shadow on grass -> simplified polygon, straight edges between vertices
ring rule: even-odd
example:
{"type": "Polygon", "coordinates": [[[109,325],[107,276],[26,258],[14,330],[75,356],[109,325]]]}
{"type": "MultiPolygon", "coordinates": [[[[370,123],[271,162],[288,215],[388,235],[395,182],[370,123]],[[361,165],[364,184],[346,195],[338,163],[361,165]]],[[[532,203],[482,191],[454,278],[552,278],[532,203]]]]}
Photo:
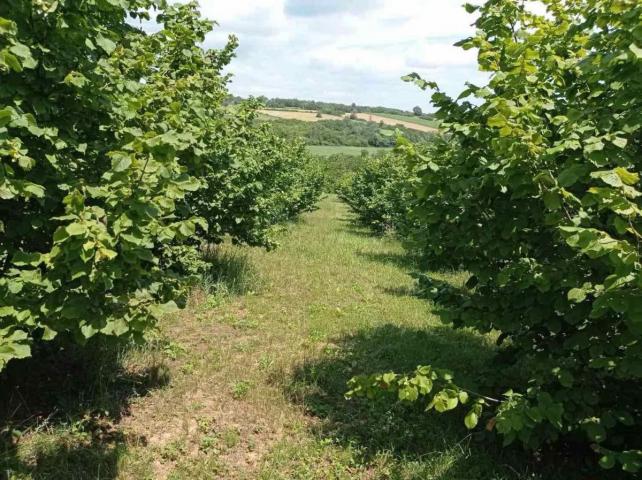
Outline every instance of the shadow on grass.
{"type": "Polygon", "coordinates": [[[8,457],[0,475],[0,479],[4,473],[8,479],[19,478],[56,479],[113,479],[117,477],[119,460],[126,450],[124,440],[109,442],[93,438],[85,441],[71,437],[66,439],[58,438],[55,442],[50,439],[40,442],[34,446],[29,463],[18,461],[17,459],[8,457]]]}
{"type": "Polygon", "coordinates": [[[401,253],[389,253],[391,252],[384,253],[362,252],[358,252],[357,255],[370,261],[394,266],[406,271],[411,271],[418,268],[418,260],[414,257],[405,251],[401,253]]]}
{"type": "Polygon", "coordinates": [[[308,413],[321,419],[314,431],[317,435],[345,445],[356,446],[364,462],[372,461],[380,454],[392,455],[397,461],[417,465],[417,476],[403,478],[460,479],[534,479],[573,478],[544,474],[535,477],[532,471],[545,469],[516,448],[502,449],[493,434],[483,431],[470,434],[462,424],[465,411],[459,410],[445,414],[425,413],[425,403],[401,404],[393,398],[384,398],[372,401],[361,399],[345,400],[346,382],[355,375],[391,371],[400,373],[413,371],[419,364],[454,370],[457,384],[475,391],[493,392],[483,379],[490,378],[496,349],[484,338],[466,331],[456,331],[446,327],[433,327],[428,330],[386,325],[373,329],[365,330],[339,339],[323,358],[308,361],[296,370],[286,390],[292,401],[303,405],[308,413]]]}
{"type": "Polygon", "coordinates": [[[209,246],[203,250],[203,260],[209,264],[209,270],[203,275],[201,286],[210,293],[241,295],[259,289],[261,285],[259,275],[249,256],[247,249],[243,247],[222,244],[209,246]]]}
{"type": "Polygon", "coordinates": [[[355,236],[363,238],[374,238],[381,237],[385,234],[375,232],[366,226],[359,222],[355,216],[351,216],[347,217],[343,217],[338,219],[340,225],[339,230],[355,236]]]}
{"type": "Polygon", "coordinates": [[[383,294],[399,297],[414,297],[423,298],[420,293],[415,287],[402,286],[400,287],[390,287],[378,288],[383,294]]]}
{"type": "MultiPolygon", "coordinates": [[[[129,413],[131,400],[167,383],[168,375],[164,366],[154,360],[141,362],[146,365],[123,365],[123,355],[127,347],[106,344],[98,340],[94,340],[85,348],[59,342],[49,342],[35,346],[32,358],[10,362],[0,377],[0,478],[15,478],[8,473],[42,479],[114,479],[118,473],[118,460],[126,450],[126,439],[118,427],[119,420],[129,413]]],[[[144,444],[145,438],[135,440],[144,444]]]]}

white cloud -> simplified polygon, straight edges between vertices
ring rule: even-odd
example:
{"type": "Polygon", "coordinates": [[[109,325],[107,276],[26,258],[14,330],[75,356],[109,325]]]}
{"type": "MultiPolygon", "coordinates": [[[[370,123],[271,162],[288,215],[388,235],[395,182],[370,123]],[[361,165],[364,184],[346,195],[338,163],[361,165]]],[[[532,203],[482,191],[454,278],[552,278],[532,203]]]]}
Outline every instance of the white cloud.
{"type": "Polygon", "coordinates": [[[285,0],[285,11],[287,15],[306,17],[351,13],[355,14],[379,5],[382,0],[325,0],[321,2],[317,0],[285,0]]]}
{"type": "Polygon", "coordinates": [[[459,2],[446,0],[312,0],[201,0],[202,14],[221,24],[206,40],[206,47],[222,47],[228,34],[235,33],[240,39],[240,48],[229,69],[234,75],[231,91],[242,96],[253,95],[278,96],[407,108],[418,105],[429,111],[428,94],[400,80],[400,76],[416,71],[431,80],[435,80],[449,93],[456,94],[461,90],[465,81],[484,82],[486,76],[477,71],[474,52],[452,47],[453,42],[472,34],[474,17],[466,13],[459,2]]]}
{"type": "Polygon", "coordinates": [[[475,68],[476,62],[476,51],[472,50],[464,51],[458,47],[456,47],[450,43],[434,43],[430,42],[426,46],[420,47],[406,57],[406,65],[415,69],[437,69],[447,67],[458,67],[475,68]]]}

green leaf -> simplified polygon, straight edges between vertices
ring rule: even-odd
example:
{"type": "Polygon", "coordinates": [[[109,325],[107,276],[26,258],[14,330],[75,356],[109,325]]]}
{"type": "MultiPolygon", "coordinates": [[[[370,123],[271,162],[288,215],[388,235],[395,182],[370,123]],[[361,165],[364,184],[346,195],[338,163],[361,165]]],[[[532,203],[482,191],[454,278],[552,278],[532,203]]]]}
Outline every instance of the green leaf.
{"type": "Polygon", "coordinates": [[[602,456],[599,460],[599,464],[601,468],[606,469],[611,469],[615,466],[616,462],[616,459],[614,454],[610,453],[607,454],[602,456]]]}
{"type": "Polygon", "coordinates": [[[416,401],[418,397],[418,391],[416,387],[412,386],[406,386],[399,389],[398,394],[399,400],[411,402],[416,401]]]}
{"type": "Polygon", "coordinates": [[[42,263],[43,259],[42,254],[35,252],[26,252],[18,251],[13,255],[12,263],[17,266],[37,266],[42,263]]]}
{"type": "Polygon", "coordinates": [[[604,441],[607,437],[605,428],[601,425],[593,421],[588,421],[590,422],[585,423],[584,427],[586,431],[589,438],[593,441],[600,443],[604,441]]]}
{"type": "Polygon", "coordinates": [[[464,422],[467,429],[474,429],[478,424],[479,419],[478,414],[475,408],[472,408],[467,414],[464,419],[464,422]]]}
{"type": "Polygon", "coordinates": [[[111,54],[116,47],[116,43],[106,37],[100,32],[95,38],[96,44],[104,50],[107,54],[111,54]]]}
{"type": "Polygon", "coordinates": [[[636,185],[639,181],[639,173],[630,172],[622,167],[618,167],[613,170],[619,177],[624,184],[629,185],[636,185]]]}
{"type": "Polygon", "coordinates": [[[16,23],[6,18],[0,17],[0,34],[10,36],[14,36],[17,32],[17,28],[16,23]]]}
{"type": "Polygon", "coordinates": [[[0,372],[10,360],[26,358],[30,356],[31,352],[27,333],[19,329],[13,330],[9,328],[0,329],[0,372]]]}
{"type": "Polygon", "coordinates": [[[188,237],[189,237],[195,234],[195,226],[193,222],[189,221],[184,221],[179,224],[179,231],[183,236],[188,237]]]}
{"type": "Polygon", "coordinates": [[[587,166],[579,164],[575,164],[567,168],[560,173],[557,179],[560,186],[565,188],[574,185],[579,180],[585,176],[588,172],[587,166]]]}
{"type": "Polygon", "coordinates": [[[387,385],[389,385],[393,383],[396,378],[396,374],[390,372],[382,375],[382,381],[387,385]]]}
{"type": "Polygon", "coordinates": [[[131,156],[123,152],[112,152],[110,155],[112,163],[112,170],[116,172],[122,172],[128,169],[132,165],[132,161],[131,156]]]}
{"type": "Polygon", "coordinates": [[[629,44],[629,49],[638,60],[642,59],[642,48],[633,43],[629,44]]]}
{"type": "MultiPolygon", "coordinates": [[[[38,198],[43,198],[45,195],[45,190],[42,186],[31,183],[27,183],[23,188],[25,192],[30,194],[38,198]]],[[[31,195],[26,195],[29,196],[31,195]]]]}
{"type": "Polygon", "coordinates": [[[157,315],[165,315],[174,313],[178,311],[179,309],[175,301],[169,301],[163,304],[158,304],[154,306],[157,315]]]}
{"type": "Polygon", "coordinates": [[[558,192],[552,191],[545,191],[543,194],[543,200],[546,208],[552,211],[559,210],[562,205],[562,201],[561,197],[558,192]]]}
{"type": "Polygon", "coordinates": [[[442,413],[456,408],[459,402],[457,393],[444,390],[435,395],[433,399],[434,407],[437,412],[442,413]]]}
{"type": "Polygon", "coordinates": [[[574,303],[580,303],[584,301],[586,299],[587,293],[584,289],[580,288],[574,288],[570,290],[569,291],[567,297],[569,301],[573,302],[574,303]]]}
{"type": "Polygon", "coordinates": [[[16,72],[22,72],[23,70],[22,64],[20,62],[17,57],[7,51],[0,51],[0,64],[4,63],[8,67],[16,72]]]}
{"type": "MultiPolygon", "coordinates": [[[[25,156],[21,156],[18,160],[18,163],[21,168],[26,171],[31,170],[35,165],[35,160],[29,157],[25,156]]],[[[44,189],[43,191],[43,196],[44,194],[44,189]]]]}
{"type": "Polygon", "coordinates": [[[626,147],[627,143],[627,138],[617,137],[616,138],[612,140],[612,143],[622,149],[626,147]]]}
{"type": "Polygon", "coordinates": [[[70,224],[66,226],[66,232],[71,236],[82,236],[86,234],[87,233],[87,229],[85,225],[81,223],[77,222],[70,224]]]}
{"type": "Polygon", "coordinates": [[[104,248],[99,248],[96,253],[96,254],[95,258],[97,262],[104,260],[111,260],[115,259],[118,255],[118,253],[117,252],[110,249],[104,248]]]}
{"type": "Polygon", "coordinates": [[[422,79],[421,76],[416,73],[412,73],[401,78],[405,82],[411,82],[413,83],[423,90],[429,89],[437,89],[437,83],[428,81],[422,79]]]}
{"type": "Polygon", "coordinates": [[[108,321],[106,326],[101,330],[101,334],[102,333],[106,335],[121,336],[129,331],[129,324],[122,318],[119,318],[108,321]]]}
{"type": "Polygon", "coordinates": [[[46,341],[50,341],[54,339],[57,336],[58,332],[45,325],[40,326],[43,330],[42,339],[46,341]]]}
{"type": "Polygon", "coordinates": [[[501,128],[505,126],[507,122],[506,118],[502,114],[498,113],[488,118],[487,122],[488,126],[493,127],[501,128]]]}
{"type": "Polygon", "coordinates": [[[574,380],[574,379],[571,373],[566,370],[560,370],[559,374],[558,375],[558,379],[561,385],[566,388],[570,388],[573,386],[574,380]]]}
{"type": "Polygon", "coordinates": [[[85,76],[78,72],[73,71],[68,74],[63,81],[65,84],[74,86],[80,88],[84,87],[88,83],[88,79],[85,76]]]}
{"type": "Polygon", "coordinates": [[[13,110],[7,107],[6,108],[0,109],[0,128],[5,126],[8,125],[12,118],[13,110]]]}
{"type": "Polygon", "coordinates": [[[591,173],[591,177],[602,180],[605,183],[611,186],[615,187],[619,187],[623,186],[622,180],[618,174],[613,170],[609,170],[607,171],[599,171],[591,173]]]}
{"type": "Polygon", "coordinates": [[[427,377],[419,374],[411,381],[416,385],[418,389],[420,394],[426,395],[432,390],[433,384],[432,380],[427,377]]]}
{"type": "Polygon", "coordinates": [[[21,58],[26,59],[31,58],[31,51],[26,45],[19,43],[10,47],[9,51],[21,58]]]}
{"type": "Polygon", "coordinates": [[[474,5],[469,3],[465,3],[464,6],[465,11],[470,14],[474,13],[476,11],[480,8],[478,5],[474,5]]]}

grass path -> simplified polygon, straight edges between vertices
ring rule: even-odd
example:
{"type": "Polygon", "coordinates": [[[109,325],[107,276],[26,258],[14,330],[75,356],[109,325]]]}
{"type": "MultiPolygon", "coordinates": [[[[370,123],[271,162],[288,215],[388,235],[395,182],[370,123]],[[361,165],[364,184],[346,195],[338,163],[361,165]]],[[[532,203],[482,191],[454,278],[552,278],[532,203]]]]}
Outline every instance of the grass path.
{"type": "MultiPolygon", "coordinates": [[[[332,197],[323,200],[319,210],[306,215],[283,236],[280,248],[272,252],[227,246],[222,256],[229,274],[224,285],[242,293],[225,296],[197,294],[188,308],[162,325],[164,340],[149,348],[129,352],[122,360],[129,371],[150,369],[157,378],[171,380],[162,388],[141,389],[122,406],[123,416],[106,413],[110,426],[97,437],[78,419],[32,434],[21,443],[16,457],[26,478],[213,479],[501,479],[530,478],[524,468],[514,469],[512,453],[502,453],[470,436],[463,427],[462,414],[437,416],[425,414],[420,408],[344,400],[345,382],[355,374],[391,369],[410,370],[422,362],[455,369],[459,378],[473,380],[492,351],[491,340],[442,326],[428,303],[413,296],[407,258],[397,240],[373,237],[353,225],[346,207],[332,197]]],[[[453,273],[451,281],[462,281],[453,273]]]]}

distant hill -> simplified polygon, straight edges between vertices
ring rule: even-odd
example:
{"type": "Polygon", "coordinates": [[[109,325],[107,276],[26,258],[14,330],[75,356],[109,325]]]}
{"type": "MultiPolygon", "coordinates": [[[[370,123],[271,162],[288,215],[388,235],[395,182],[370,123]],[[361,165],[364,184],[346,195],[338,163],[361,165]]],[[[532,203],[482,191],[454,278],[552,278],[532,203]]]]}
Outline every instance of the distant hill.
{"type": "MultiPolygon", "coordinates": [[[[298,113],[297,118],[278,118],[265,115],[262,120],[270,122],[274,131],[279,135],[286,138],[296,138],[303,139],[308,145],[327,146],[372,147],[393,147],[396,143],[395,130],[399,130],[405,138],[415,143],[430,142],[435,133],[431,131],[427,132],[414,128],[409,128],[402,125],[391,126],[365,120],[352,120],[347,118],[331,119],[317,119],[314,114],[308,114],[308,121],[299,118],[304,112],[286,112],[290,113],[298,113]]],[[[270,114],[275,114],[281,111],[269,110],[270,114]]]]}
{"type": "Polygon", "coordinates": [[[436,120],[430,120],[418,117],[398,114],[380,113],[359,113],[355,112],[341,116],[324,113],[312,110],[292,109],[279,109],[273,108],[259,110],[262,114],[270,117],[303,121],[308,122],[315,122],[329,120],[344,120],[350,118],[380,124],[380,126],[397,127],[401,126],[411,130],[416,130],[429,133],[433,133],[437,131],[438,123],[436,120]]]}
{"type": "MultiPolygon", "coordinates": [[[[319,112],[323,114],[342,116],[348,113],[376,114],[393,115],[397,116],[421,118],[427,121],[435,121],[434,115],[428,114],[416,115],[412,112],[399,109],[377,106],[367,106],[357,105],[354,103],[350,105],[346,104],[308,100],[275,98],[257,97],[264,103],[268,109],[290,109],[305,110],[319,112]]],[[[243,100],[243,98],[234,96],[228,98],[228,104],[236,104],[243,100]]]]}

